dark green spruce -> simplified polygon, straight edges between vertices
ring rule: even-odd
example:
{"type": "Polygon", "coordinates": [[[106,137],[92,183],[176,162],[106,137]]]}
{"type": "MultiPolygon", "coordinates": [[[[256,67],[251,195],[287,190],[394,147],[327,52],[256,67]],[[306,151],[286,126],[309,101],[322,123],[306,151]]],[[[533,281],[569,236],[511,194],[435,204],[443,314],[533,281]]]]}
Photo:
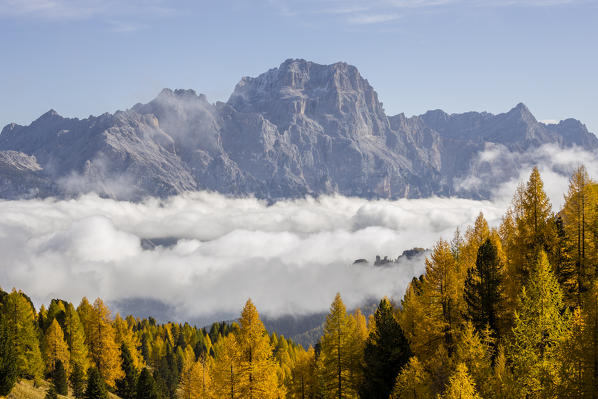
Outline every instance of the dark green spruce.
{"type": "Polygon", "coordinates": [[[364,382],[360,390],[360,398],[369,399],[388,398],[393,388],[397,376],[402,367],[407,363],[411,355],[408,343],[398,322],[394,316],[393,306],[388,299],[384,298],[380,302],[374,315],[375,325],[367,339],[364,351],[364,382]]]}
{"type": "Polygon", "coordinates": [[[88,381],[87,386],[84,397],[86,399],[106,399],[108,398],[105,384],[99,372],[96,368],[93,367],[88,370],[88,381]]]}
{"type": "Polygon", "coordinates": [[[464,296],[467,306],[467,315],[476,329],[480,331],[489,327],[493,333],[498,335],[499,331],[498,320],[499,313],[500,315],[502,294],[501,287],[501,266],[496,247],[489,238],[478,249],[475,267],[468,270],[465,282],[464,296]]]}
{"type": "Polygon", "coordinates": [[[72,388],[73,396],[77,399],[83,399],[85,394],[85,377],[83,371],[79,365],[75,364],[72,372],[70,378],[70,383],[72,388]]]}
{"type": "Polygon", "coordinates": [[[121,347],[122,368],[125,374],[123,378],[116,381],[116,392],[119,397],[123,399],[136,399],[138,372],[134,366],[132,357],[127,346],[123,344],[121,347]]]}
{"type": "Polygon", "coordinates": [[[61,360],[57,360],[54,371],[52,373],[51,378],[52,376],[52,381],[57,393],[60,395],[68,395],[68,388],[67,373],[61,360]]]}
{"type": "Polygon", "coordinates": [[[12,334],[13,329],[10,328],[4,315],[0,314],[0,395],[7,395],[11,390],[17,381],[17,374],[18,374],[16,357],[12,334]]]}
{"type": "Polygon", "coordinates": [[[151,373],[147,368],[144,368],[139,376],[137,387],[137,392],[136,399],[160,399],[162,398],[159,394],[154,378],[151,373]]]}

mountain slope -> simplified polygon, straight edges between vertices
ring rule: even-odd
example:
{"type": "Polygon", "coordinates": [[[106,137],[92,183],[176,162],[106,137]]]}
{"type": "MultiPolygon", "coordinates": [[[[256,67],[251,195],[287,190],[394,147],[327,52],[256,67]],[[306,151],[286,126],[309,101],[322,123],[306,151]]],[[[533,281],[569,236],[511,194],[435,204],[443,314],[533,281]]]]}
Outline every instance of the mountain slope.
{"type": "Polygon", "coordinates": [[[7,125],[0,135],[0,197],[19,198],[37,196],[67,196],[91,191],[121,199],[137,199],[147,196],[168,196],[186,191],[207,189],[234,195],[253,195],[271,200],[312,195],[338,193],[352,196],[393,198],[437,195],[488,196],[488,192],[464,189],[457,182],[472,172],[477,155],[490,144],[500,145],[511,151],[524,152],[548,143],[564,147],[579,146],[591,151],[598,148],[598,139],[578,121],[570,118],[555,125],[546,125],[537,121],[525,105],[519,104],[508,112],[497,115],[473,112],[449,115],[439,110],[408,118],[402,114],[387,117],[374,89],[353,66],[343,63],[321,65],[303,60],[289,60],[255,78],[242,78],[226,103],[212,104],[192,90],[164,90],[148,104],[137,104],[129,110],[82,119],[63,118],[52,109],[28,126],[7,125]]]}

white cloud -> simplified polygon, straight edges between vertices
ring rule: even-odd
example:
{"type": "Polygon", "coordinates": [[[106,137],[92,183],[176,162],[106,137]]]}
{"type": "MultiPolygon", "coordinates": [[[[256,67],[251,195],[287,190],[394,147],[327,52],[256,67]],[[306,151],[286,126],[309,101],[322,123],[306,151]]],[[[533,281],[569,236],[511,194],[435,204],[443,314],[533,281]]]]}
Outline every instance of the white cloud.
{"type": "Polygon", "coordinates": [[[545,119],[543,120],[538,121],[540,122],[549,125],[554,124],[558,124],[559,122],[559,120],[553,119],[545,119]]]}
{"type": "Polygon", "coordinates": [[[367,299],[378,299],[387,294],[399,299],[409,281],[424,271],[423,259],[388,268],[351,264],[358,258],[373,260],[376,255],[396,257],[406,250],[417,246],[430,248],[441,236],[450,240],[456,227],[465,228],[482,211],[492,226],[498,225],[519,181],[526,181],[533,166],[538,165],[555,210],[561,206],[569,175],[580,163],[584,163],[592,176],[598,176],[598,155],[577,148],[561,149],[554,146],[544,146],[528,153],[510,152],[503,146],[490,145],[479,156],[471,176],[461,182],[471,190],[483,186],[492,189],[493,201],[479,201],[455,198],[402,199],[397,201],[360,199],[337,196],[280,201],[270,205],[254,198],[229,198],[215,193],[201,192],[173,197],[166,200],[148,199],[140,203],[104,199],[92,194],[69,200],[0,201],[0,251],[3,255],[0,272],[3,289],[19,288],[30,294],[37,304],[46,303],[52,298],[59,297],[78,303],[82,296],[101,297],[113,304],[136,298],[150,299],[171,306],[171,319],[203,319],[237,314],[246,299],[251,296],[263,314],[274,316],[292,312],[297,314],[326,311],[336,291],[341,292],[348,306],[357,306],[367,299]],[[142,249],[148,238],[158,244],[167,237],[177,237],[176,245],[142,249]],[[504,180],[505,166],[516,171],[506,183],[493,183],[504,180]]]}
{"type": "Polygon", "coordinates": [[[396,20],[401,17],[397,14],[358,14],[348,18],[348,21],[353,24],[357,24],[361,25],[366,24],[375,24],[388,22],[396,20]]]}
{"type": "MultiPolygon", "coordinates": [[[[172,14],[174,9],[167,5],[167,0],[50,0],[0,0],[0,16],[43,18],[53,20],[69,20],[86,19],[95,17],[106,18],[121,18],[136,19],[149,16],[158,17],[172,14]]],[[[138,28],[138,25],[131,22],[119,21],[116,25],[116,29],[120,31],[130,31],[132,27],[138,28]]],[[[113,20],[107,20],[108,23],[114,24],[113,20]]]]}
{"type": "Polygon", "coordinates": [[[505,202],[511,199],[519,182],[526,181],[533,167],[537,166],[543,178],[545,190],[551,199],[554,209],[561,207],[564,200],[564,194],[567,189],[569,177],[577,167],[584,164],[591,176],[598,177],[598,152],[593,152],[577,147],[563,149],[554,144],[548,144],[526,152],[509,151],[505,146],[489,143],[484,151],[480,152],[471,165],[471,173],[467,176],[454,182],[457,188],[466,192],[474,192],[483,191],[491,194],[495,201],[505,202]]]}
{"type": "Polygon", "coordinates": [[[396,258],[404,250],[417,246],[430,247],[441,235],[450,239],[455,228],[470,223],[482,210],[493,224],[498,222],[504,207],[485,201],[434,198],[417,200],[375,201],[338,196],[282,201],[269,206],[255,199],[231,199],[217,194],[202,192],[160,201],[152,198],[142,203],[121,202],[87,195],[75,200],[0,201],[0,249],[4,255],[0,276],[6,290],[14,286],[30,293],[37,303],[46,303],[55,296],[77,302],[84,296],[100,296],[113,303],[130,298],[150,298],[174,307],[173,318],[185,319],[237,313],[246,299],[252,297],[262,313],[271,315],[325,311],[336,292],[340,290],[349,306],[356,306],[368,298],[378,299],[386,294],[399,297],[412,277],[423,273],[423,259],[389,268],[377,268],[372,265],[352,265],[355,259],[366,258],[372,261],[378,254],[396,258]],[[179,242],[174,246],[142,250],[141,238],[157,239],[162,237],[179,237],[179,242]]]}
{"type": "Polygon", "coordinates": [[[306,0],[268,0],[268,4],[277,8],[283,15],[290,16],[310,15],[319,14],[336,15],[344,17],[349,24],[369,24],[384,23],[396,20],[400,17],[397,11],[407,12],[419,9],[427,9],[451,6],[476,7],[550,7],[577,3],[581,4],[589,2],[588,0],[373,0],[366,2],[355,0],[328,0],[324,1],[306,0]],[[352,14],[349,18],[345,18],[350,14],[352,14]]]}

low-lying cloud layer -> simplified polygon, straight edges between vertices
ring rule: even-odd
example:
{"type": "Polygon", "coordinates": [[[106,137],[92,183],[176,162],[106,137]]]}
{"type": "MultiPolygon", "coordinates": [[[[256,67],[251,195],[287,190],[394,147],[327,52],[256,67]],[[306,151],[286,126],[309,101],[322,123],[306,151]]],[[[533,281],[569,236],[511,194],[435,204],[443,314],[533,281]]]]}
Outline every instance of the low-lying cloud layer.
{"type": "Polygon", "coordinates": [[[306,313],[326,310],[337,291],[341,291],[349,306],[360,304],[364,299],[400,295],[412,277],[423,272],[423,261],[405,262],[393,267],[384,268],[352,263],[359,258],[373,259],[377,254],[396,258],[403,250],[418,246],[429,247],[441,236],[450,237],[456,227],[470,222],[482,210],[492,222],[499,218],[503,209],[491,203],[460,199],[431,199],[388,201],[375,201],[337,196],[279,202],[272,205],[253,199],[230,199],[218,194],[202,192],[161,201],[153,199],[140,203],[121,202],[89,195],[73,200],[0,201],[0,249],[4,255],[0,273],[4,288],[17,287],[32,294],[37,304],[58,296],[78,303],[82,296],[100,296],[113,303],[130,298],[150,298],[174,306],[173,318],[200,318],[212,315],[236,314],[246,299],[251,297],[263,313],[274,316],[286,313],[306,313]],[[158,242],[167,237],[180,238],[175,246],[142,249],[142,238],[158,242]]]}
{"type": "Polygon", "coordinates": [[[151,199],[138,203],[102,199],[92,194],[71,200],[0,201],[0,279],[3,289],[18,288],[30,294],[37,304],[46,303],[52,298],[59,297],[78,303],[82,296],[103,298],[122,310],[136,310],[139,315],[150,316],[158,303],[167,305],[160,310],[168,319],[209,321],[236,315],[248,297],[253,299],[262,313],[272,316],[326,311],[336,292],[341,292],[349,308],[386,295],[399,298],[410,280],[424,271],[423,259],[403,262],[393,267],[374,267],[371,262],[377,254],[396,258],[404,250],[416,247],[430,247],[441,237],[451,239],[455,228],[468,226],[481,211],[492,225],[498,225],[518,182],[526,179],[532,166],[538,164],[555,208],[560,207],[570,172],[583,161],[593,176],[598,176],[598,156],[576,149],[565,150],[547,146],[525,155],[510,152],[502,147],[488,147],[473,167],[474,174],[461,182],[470,188],[497,181],[506,164],[521,172],[495,189],[493,202],[452,198],[435,198],[393,201],[360,199],[337,196],[281,201],[271,205],[252,198],[234,199],[213,193],[202,192],[179,196],[165,200],[151,199]],[[367,258],[370,264],[352,264],[358,258],[367,258]]]}

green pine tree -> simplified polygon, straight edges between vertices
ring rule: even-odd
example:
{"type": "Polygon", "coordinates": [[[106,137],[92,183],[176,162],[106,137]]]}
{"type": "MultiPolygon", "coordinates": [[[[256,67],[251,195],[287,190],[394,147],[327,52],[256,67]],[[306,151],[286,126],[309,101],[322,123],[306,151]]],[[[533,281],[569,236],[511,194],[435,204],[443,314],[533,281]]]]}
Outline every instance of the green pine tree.
{"type": "Polygon", "coordinates": [[[78,399],[84,398],[85,392],[85,376],[83,370],[79,364],[75,363],[73,367],[73,370],[70,377],[70,381],[74,397],[78,399]]]}
{"type": "Polygon", "coordinates": [[[125,374],[124,377],[116,381],[116,394],[123,399],[135,399],[137,386],[138,373],[134,366],[132,357],[128,348],[125,344],[121,344],[121,349],[122,367],[125,374]]]}
{"type": "Polygon", "coordinates": [[[475,266],[468,270],[465,282],[464,296],[467,307],[467,314],[474,326],[479,331],[483,331],[487,326],[491,329],[493,333],[498,334],[498,319],[502,309],[502,273],[501,266],[496,247],[489,238],[478,249],[475,266]]]}
{"type": "Polygon", "coordinates": [[[52,381],[57,393],[61,395],[68,395],[68,387],[67,376],[66,371],[63,364],[61,360],[57,360],[54,369],[52,373],[52,381]]]}
{"type": "Polygon", "coordinates": [[[160,399],[160,396],[158,392],[154,378],[148,369],[144,368],[139,376],[137,387],[136,399],[160,399]]]}
{"type": "Polygon", "coordinates": [[[17,373],[18,375],[14,343],[13,345],[14,339],[11,333],[12,329],[8,324],[4,315],[0,314],[0,395],[7,395],[11,390],[17,381],[17,373]]]}
{"type": "Polygon", "coordinates": [[[106,387],[104,382],[98,370],[94,366],[88,370],[88,378],[87,387],[85,392],[84,399],[107,399],[108,397],[106,387]]]}
{"type": "Polygon", "coordinates": [[[411,354],[408,343],[398,322],[395,317],[392,305],[388,299],[384,297],[379,304],[374,316],[373,327],[367,339],[364,351],[364,381],[360,390],[360,397],[364,399],[387,398],[393,389],[397,375],[403,366],[409,361],[411,354]]]}

